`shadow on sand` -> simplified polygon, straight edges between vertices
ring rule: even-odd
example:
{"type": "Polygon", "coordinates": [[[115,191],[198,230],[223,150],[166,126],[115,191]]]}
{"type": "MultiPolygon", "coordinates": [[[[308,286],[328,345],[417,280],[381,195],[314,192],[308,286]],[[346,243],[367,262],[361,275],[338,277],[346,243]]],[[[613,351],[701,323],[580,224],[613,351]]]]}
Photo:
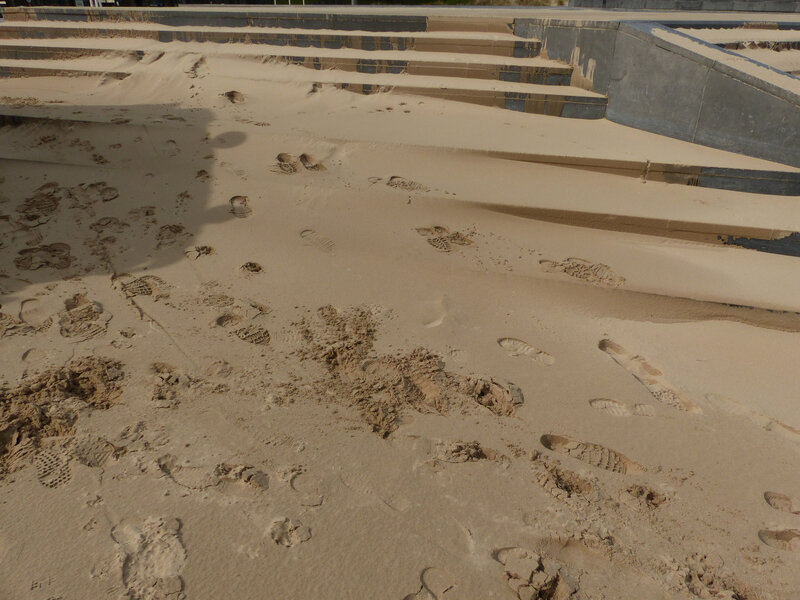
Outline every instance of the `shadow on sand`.
{"type": "Polygon", "coordinates": [[[17,301],[27,287],[94,275],[109,276],[114,279],[154,269],[203,251],[192,242],[203,226],[235,218],[230,206],[209,207],[216,149],[237,146],[245,140],[241,131],[210,135],[211,112],[201,109],[189,109],[171,105],[99,106],[21,106],[0,106],[0,243],[0,303],[17,301]]]}

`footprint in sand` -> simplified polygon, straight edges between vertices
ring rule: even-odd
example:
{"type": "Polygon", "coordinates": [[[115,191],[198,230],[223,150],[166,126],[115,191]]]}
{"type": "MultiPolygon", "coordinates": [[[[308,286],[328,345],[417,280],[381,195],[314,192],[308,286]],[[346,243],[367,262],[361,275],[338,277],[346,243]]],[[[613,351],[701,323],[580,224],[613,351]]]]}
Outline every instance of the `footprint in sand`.
{"type": "Polygon", "coordinates": [[[47,450],[40,450],[36,455],[34,459],[34,464],[37,474],[38,481],[44,486],[53,489],[63,486],[70,482],[72,475],[68,456],[47,450]]]}
{"type": "Polygon", "coordinates": [[[600,263],[593,263],[584,259],[578,258],[568,258],[564,261],[542,260],[538,262],[546,272],[555,273],[564,273],[572,277],[583,280],[589,283],[596,285],[615,288],[622,286],[625,282],[625,278],[617,274],[607,265],[600,263]]]}
{"type": "Polygon", "coordinates": [[[18,256],[14,261],[16,266],[21,270],[37,270],[41,268],[50,268],[60,270],[66,269],[72,264],[75,259],[71,254],[71,247],[65,243],[54,243],[31,248],[23,249],[18,252],[18,256]]]}
{"type": "Polygon", "coordinates": [[[120,288],[126,298],[133,298],[141,296],[151,296],[155,300],[168,297],[168,286],[166,282],[158,276],[150,275],[146,275],[122,283],[120,288]]]}
{"type": "Polygon", "coordinates": [[[589,502],[596,496],[595,487],[592,481],[553,463],[541,454],[537,452],[534,456],[534,471],[536,480],[542,488],[554,497],[570,504],[585,504],[589,502]]]}
{"type": "Polygon", "coordinates": [[[101,304],[91,300],[84,294],[77,293],[72,297],[64,301],[65,309],[59,313],[60,335],[67,338],[74,338],[78,341],[84,341],[106,333],[107,325],[111,318],[110,314],[105,312],[101,304]]]}
{"type": "Polygon", "coordinates": [[[217,326],[225,328],[229,328],[239,324],[243,321],[243,316],[239,314],[232,312],[226,312],[215,319],[214,324],[217,326]]]}
{"type": "Polygon", "coordinates": [[[223,463],[216,466],[214,474],[218,481],[217,485],[224,487],[229,484],[243,483],[246,484],[255,490],[268,490],[270,481],[268,474],[252,466],[240,464],[235,465],[223,463]]]}
{"type": "Polygon", "coordinates": [[[420,587],[416,593],[405,596],[402,600],[446,600],[450,598],[455,598],[456,580],[451,574],[442,569],[434,567],[428,567],[421,572],[420,579],[420,587]]]}
{"type": "Polygon", "coordinates": [[[33,195],[26,199],[15,209],[19,214],[19,219],[22,225],[29,227],[34,227],[48,222],[59,207],[60,201],[66,197],[68,193],[67,189],[54,182],[50,182],[41,186],[34,191],[33,195]]]}
{"type": "Polygon", "coordinates": [[[240,266],[240,270],[246,274],[250,275],[260,273],[263,271],[263,267],[259,263],[253,262],[247,262],[240,266]]]}
{"type": "Polygon", "coordinates": [[[511,357],[525,356],[530,358],[540,364],[547,366],[553,365],[556,361],[550,354],[534,347],[522,340],[515,338],[501,338],[497,340],[498,345],[505,350],[511,357]]]}
{"type": "Polygon", "coordinates": [[[265,345],[269,344],[271,338],[269,332],[265,329],[256,325],[251,325],[240,328],[234,331],[234,334],[240,339],[246,342],[256,345],[265,345]]]}
{"type": "Polygon", "coordinates": [[[199,245],[192,248],[188,249],[184,252],[187,257],[192,260],[197,260],[204,256],[209,256],[215,254],[215,250],[213,247],[206,245],[199,245]]]}
{"type": "Polygon", "coordinates": [[[592,408],[616,417],[641,416],[651,417],[655,415],[655,411],[651,406],[644,404],[635,404],[632,408],[626,404],[613,399],[601,398],[589,400],[589,404],[592,408]]]}
{"type": "Polygon", "coordinates": [[[428,187],[418,182],[399,176],[391,176],[387,182],[388,186],[405,191],[420,192],[427,192],[431,190],[428,187]]]}
{"type": "Polygon", "coordinates": [[[664,380],[662,372],[651,365],[644,357],[630,354],[623,347],[609,339],[600,340],[598,347],[605,352],[619,365],[628,371],[635,378],[646,387],[656,400],[671,407],[684,411],[698,414],[702,412],[700,408],[690,401],[664,380]]]}
{"type": "Polygon", "coordinates": [[[773,508],[777,510],[797,515],[800,515],[800,501],[787,495],[780,493],[767,491],[764,494],[765,501],[773,508]]]}
{"type": "Polygon", "coordinates": [[[221,94],[224,97],[232,103],[235,104],[243,103],[245,100],[245,96],[240,92],[235,90],[231,90],[221,94]]]}
{"type": "Polygon", "coordinates": [[[252,214],[252,210],[249,206],[248,196],[232,196],[229,201],[231,214],[238,218],[244,218],[249,216],[252,214]]]}
{"type": "Polygon", "coordinates": [[[308,541],[312,536],[311,529],[298,520],[286,518],[278,518],[273,521],[268,529],[268,536],[277,544],[288,548],[300,543],[308,541]]]}
{"type": "Polygon", "coordinates": [[[509,586],[519,600],[565,600],[572,597],[578,591],[577,587],[563,565],[529,550],[517,547],[498,549],[494,554],[494,558],[503,565],[506,579],[509,586]]]}
{"type": "Polygon", "coordinates": [[[99,468],[105,466],[112,457],[118,456],[118,452],[123,454],[124,450],[115,446],[108,441],[101,437],[87,435],[74,440],[71,450],[72,457],[80,463],[88,467],[95,468],[99,468]]]}
{"type": "Polygon", "coordinates": [[[471,234],[465,234],[461,232],[451,232],[446,227],[440,226],[434,226],[430,227],[422,227],[416,229],[417,233],[427,238],[427,242],[436,249],[442,252],[451,252],[454,246],[465,246],[472,245],[471,234]]]}
{"type": "Polygon", "coordinates": [[[310,154],[304,153],[299,156],[299,160],[303,167],[308,170],[313,171],[320,171],[327,170],[325,166],[322,162],[315,160],[310,154]]]}
{"type": "Polygon", "coordinates": [[[148,518],[141,522],[133,521],[124,521],[112,529],[111,536],[118,546],[122,581],[130,598],[156,600],[177,598],[184,588],[181,573],[186,561],[186,552],[180,536],[181,522],[175,518],[148,518]]]}
{"type": "Polygon", "coordinates": [[[780,530],[759,530],[758,535],[759,539],[766,545],[776,549],[790,551],[800,551],[800,530],[794,529],[784,529],[780,530]]]}
{"type": "Polygon", "coordinates": [[[287,174],[293,174],[299,172],[300,165],[297,159],[292,155],[288,153],[279,153],[276,158],[277,162],[275,165],[278,171],[287,174]]]}
{"type": "Polygon", "coordinates": [[[126,222],[114,217],[104,217],[97,220],[90,225],[90,229],[99,234],[115,233],[118,234],[125,232],[130,225],[126,222]]]}
{"type": "Polygon", "coordinates": [[[564,436],[545,434],[540,439],[543,446],[550,450],[561,453],[596,467],[621,474],[641,472],[645,470],[642,466],[624,456],[620,453],[601,445],[588,442],[577,441],[564,436]]]}
{"type": "Polygon", "coordinates": [[[185,230],[185,226],[178,224],[162,225],[156,235],[157,243],[157,248],[176,245],[177,244],[188,238],[189,234],[185,230]]]}
{"type": "Polygon", "coordinates": [[[37,332],[46,330],[53,324],[53,311],[49,310],[44,301],[36,298],[28,299],[22,301],[19,316],[20,320],[25,323],[37,332]]]}
{"type": "Polygon", "coordinates": [[[330,239],[321,235],[312,229],[303,229],[299,234],[304,243],[304,244],[314,246],[326,253],[332,253],[335,248],[335,243],[330,239]]]}
{"type": "Polygon", "coordinates": [[[625,491],[629,496],[637,500],[641,505],[650,510],[655,510],[668,502],[669,498],[664,494],[640,485],[633,485],[628,487],[625,491]]]}

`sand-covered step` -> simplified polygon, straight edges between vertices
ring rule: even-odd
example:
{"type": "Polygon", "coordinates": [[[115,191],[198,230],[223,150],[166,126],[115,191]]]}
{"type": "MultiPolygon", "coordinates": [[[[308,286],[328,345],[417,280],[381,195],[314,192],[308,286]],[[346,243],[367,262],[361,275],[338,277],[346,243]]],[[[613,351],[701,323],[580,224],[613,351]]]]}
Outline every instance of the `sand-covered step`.
{"type": "Polygon", "coordinates": [[[407,31],[411,32],[430,31],[461,31],[510,33],[513,28],[513,17],[463,16],[440,16],[384,14],[376,13],[371,14],[319,12],[300,10],[296,12],[286,8],[252,7],[245,9],[234,7],[217,7],[209,6],[200,11],[188,11],[184,9],[123,8],[103,9],[79,7],[13,7],[5,10],[5,21],[40,21],[47,20],[78,23],[104,21],[117,22],[145,22],[173,26],[185,26],[268,27],[292,29],[333,29],[345,31],[407,31]]]}
{"type": "MultiPolygon", "coordinates": [[[[334,69],[364,73],[383,73],[457,77],[552,85],[570,85],[572,66],[539,57],[525,59],[485,55],[405,51],[368,51],[348,49],[336,50],[288,47],[280,48],[265,54],[263,48],[236,43],[214,54],[293,64],[317,70],[334,69]]],[[[0,40],[0,59],[74,59],[97,56],[123,56],[141,60],[146,56],[156,57],[167,51],[186,51],[182,44],[174,45],[140,41],[135,39],[125,40],[146,49],[120,48],[103,38],[91,39],[42,40],[21,44],[14,40],[0,40]]]]}
{"type": "Polygon", "coordinates": [[[362,94],[388,92],[417,95],[495,107],[529,113],[574,118],[595,119],[604,118],[608,98],[597,93],[570,86],[553,86],[459,78],[443,78],[434,76],[349,73],[333,71],[320,71],[313,74],[315,87],[330,86],[362,94]]]}
{"type": "Polygon", "coordinates": [[[31,60],[66,60],[100,56],[123,56],[139,60],[144,56],[144,52],[139,50],[125,50],[109,48],[90,48],[78,46],[54,46],[50,45],[44,46],[29,43],[23,44],[14,44],[0,43],[0,59],[31,60]]]}
{"type": "Polygon", "coordinates": [[[413,85],[383,86],[366,83],[334,83],[336,87],[358,93],[365,94],[386,91],[439,98],[461,102],[496,107],[528,113],[562,117],[590,119],[599,119],[604,117],[607,103],[607,99],[547,92],[510,92],[495,90],[483,90],[450,88],[441,88],[413,85]]]}
{"type": "Polygon", "coordinates": [[[66,67],[57,63],[61,61],[0,60],[0,78],[23,77],[50,77],[55,76],[78,77],[95,77],[110,78],[120,80],[127,78],[131,73],[115,70],[108,70],[92,68],[86,69],[66,67]]]}
{"type": "Polygon", "coordinates": [[[738,50],[737,53],[749,59],[757,61],[793,75],[800,75],[800,50],[787,50],[778,52],[767,49],[760,48],[756,49],[746,49],[738,50]]]}
{"type": "Polygon", "coordinates": [[[686,28],[679,31],[720,47],[733,50],[763,48],[778,51],[794,49],[800,49],[800,29],[756,28],[740,28],[692,29],[686,28]]]}
{"type": "Polygon", "coordinates": [[[336,49],[352,48],[370,51],[383,50],[414,50],[428,52],[452,52],[514,57],[532,57],[540,54],[541,41],[518,38],[510,34],[471,32],[422,32],[409,35],[403,33],[379,34],[368,32],[356,32],[344,33],[334,30],[287,30],[252,27],[167,27],[145,23],[127,23],[123,25],[99,23],[88,23],[79,27],[52,22],[32,25],[26,22],[13,22],[0,25],[0,39],[27,39],[82,38],[92,37],[111,38],[135,37],[167,42],[176,41],[190,42],[240,43],[336,49]]]}

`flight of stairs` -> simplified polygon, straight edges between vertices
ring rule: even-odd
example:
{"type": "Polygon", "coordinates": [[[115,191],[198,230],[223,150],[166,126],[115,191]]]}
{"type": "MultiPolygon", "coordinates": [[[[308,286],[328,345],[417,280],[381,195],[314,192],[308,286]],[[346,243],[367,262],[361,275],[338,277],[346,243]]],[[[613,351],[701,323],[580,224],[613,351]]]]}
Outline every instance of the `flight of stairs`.
{"type": "Polygon", "coordinates": [[[121,79],[127,77],[147,54],[179,51],[180,42],[215,43],[214,52],[288,63],[316,70],[321,83],[364,94],[387,91],[427,96],[546,115],[592,119],[603,118],[607,100],[603,95],[570,85],[573,67],[541,57],[541,42],[513,36],[511,21],[482,18],[407,20],[377,15],[354,22],[343,19],[319,19],[319,15],[259,12],[260,18],[231,11],[228,18],[220,18],[212,11],[137,11],[131,8],[90,12],[85,9],[57,9],[49,20],[48,13],[35,14],[28,9],[7,9],[0,30],[0,77],[43,76],[97,76],[121,79]]]}

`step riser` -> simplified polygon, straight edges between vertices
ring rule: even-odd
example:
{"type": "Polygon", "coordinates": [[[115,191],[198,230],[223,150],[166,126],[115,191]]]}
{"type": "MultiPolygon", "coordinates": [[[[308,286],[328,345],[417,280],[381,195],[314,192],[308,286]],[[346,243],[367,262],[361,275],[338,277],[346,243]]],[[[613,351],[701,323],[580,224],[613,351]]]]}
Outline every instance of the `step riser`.
{"type": "Polygon", "coordinates": [[[144,51],[130,50],[131,51],[88,48],[50,47],[11,46],[3,45],[0,49],[0,58],[6,59],[25,60],[74,59],[97,56],[114,56],[127,57],[140,60],[144,57],[144,51]]]}
{"type": "Polygon", "coordinates": [[[333,69],[348,72],[355,72],[367,74],[403,74],[424,76],[451,77],[546,85],[563,86],[570,86],[572,67],[526,67],[487,65],[476,63],[416,62],[418,61],[357,59],[301,56],[295,57],[275,56],[265,58],[269,61],[294,65],[316,70],[326,70],[333,69]]]}
{"type": "Polygon", "coordinates": [[[749,41],[727,42],[715,44],[719,47],[730,50],[757,49],[769,49],[774,51],[795,50],[800,49],[800,40],[794,40],[790,41],[749,41]]]}
{"type": "MultiPolygon", "coordinates": [[[[342,71],[372,74],[403,74],[446,77],[453,77],[548,85],[570,85],[572,67],[534,67],[490,65],[478,63],[426,62],[399,60],[379,60],[340,58],[336,57],[280,56],[258,56],[257,58],[271,61],[296,65],[317,70],[337,69],[342,71]]],[[[8,46],[0,46],[0,58],[7,59],[41,60],[50,59],[74,59],[102,55],[125,56],[139,60],[145,55],[144,51],[119,51],[91,48],[8,46]]],[[[241,56],[245,58],[256,58],[251,56],[241,56]]]]}
{"type": "Polygon", "coordinates": [[[158,10],[95,9],[56,7],[38,7],[34,9],[14,8],[5,10],[5,21],[27,21],[32,22],[46,20],[61,22],[145,22],[170,26],[257,27],[296,29],[325,29],[347,31],[402,32],[445,31],[511,33],[513,29],[513,21],[501,18],[469,17],[458,18],[390,15],[367,15],[345,14],[269,12],[267,6],[258,11],[194,11],[162,9],[158,10]]]}
{"type": "Polygon", "coordinates": [[[164,30],[55,28],[35,27],[0,28],[0,39],[51,39],[96,37],[103,38],[120,37],[153,39],[162,42],[182,41],[187,42],[240,43],[334,49],[350,48],[371,51],[379,50],[392,51],[412,50],[426,52],[448,52],[526,58],[538,56],[542,45],[537,41],[491,40],[428,39],[423,38],[388,36],[314,35],[284,33],[192,31],[164,30]]]}
{"type": "Polygon", "coordinates": [[[120,72],[90,71],[82,70],[74,70],[56,69],[32,67],[22,67],[0,66],[0,78],[41,77],[63,76],[66,77],[98,77],[111,78],[119,80],[126,78],[131,74],[120,72]]]}
{"type": "Polygon", "coordinates": [[[392,87],[363,84],[332,84],[336,88],[366,95],[384,92],[393,92],[419,96],[423,96],[500,108],[533,114],[582,119],[600,119],[605,116],[606,98],[594,98],[515,93],[486,91],[470,91],[422,88],[409,86],[396,86],[392,87]]]}

